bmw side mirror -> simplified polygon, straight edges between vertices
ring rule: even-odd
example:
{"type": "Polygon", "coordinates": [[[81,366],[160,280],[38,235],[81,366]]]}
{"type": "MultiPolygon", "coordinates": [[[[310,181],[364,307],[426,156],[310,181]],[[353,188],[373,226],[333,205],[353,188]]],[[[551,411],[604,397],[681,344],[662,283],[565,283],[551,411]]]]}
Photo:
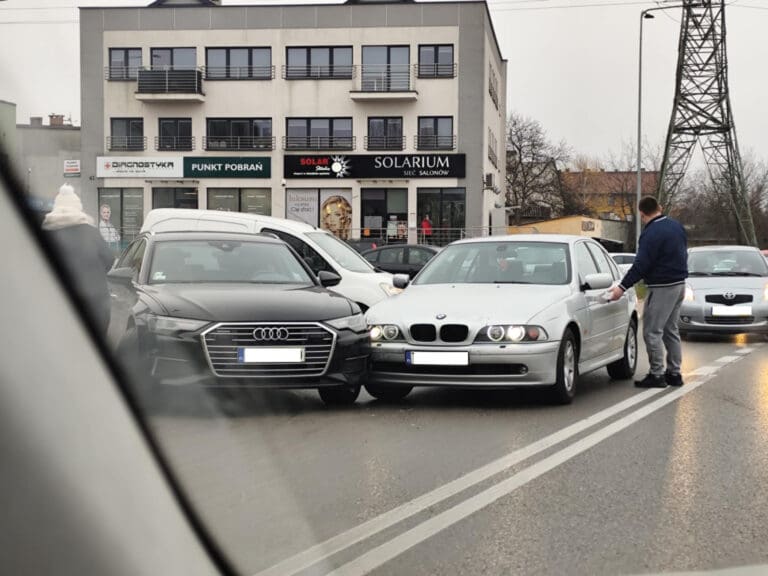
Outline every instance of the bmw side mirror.
{"type": "Polygon", "coordinates": [[[322,287],[332,287],[338,285],[341,281],[341,277],[334,273],[326,271],[320,271],[318,274],[318,278],[322,287]]]}
{"type": "Polygon", "coordinates": [[[393,278],[393,285],[395,288],[404,289],[409,285],[410,279],[409,275],[405,274],[395,274],[393,278]]]}
{"type": "Polygon", "coordinates": [[[613,283],[613,277],[607,273],[598,273],[596,274],[589,274],[585,276],[584,283],[582,287],[583,290],[602,290],[610,288],[613,283]]]}

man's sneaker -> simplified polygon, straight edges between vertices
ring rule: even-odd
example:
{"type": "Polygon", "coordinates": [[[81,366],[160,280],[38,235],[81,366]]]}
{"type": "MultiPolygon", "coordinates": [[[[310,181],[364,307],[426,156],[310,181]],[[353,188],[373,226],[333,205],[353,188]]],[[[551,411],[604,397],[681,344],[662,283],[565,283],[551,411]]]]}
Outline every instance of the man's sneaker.
{"type": "Polygon", "coordinates": [[[667,371],[664,376],[667,384],[671,386],[682,386],[684,383],[681,374],[674,374],[667,371]]]}
{"type": "Polygon", "coordinates": [[[667,381],[663,375],[654,375],[649,372],[643,379],[639,381],[635,381],[635,386],[639,388],[665,388],[667,385],[667,381]]]}

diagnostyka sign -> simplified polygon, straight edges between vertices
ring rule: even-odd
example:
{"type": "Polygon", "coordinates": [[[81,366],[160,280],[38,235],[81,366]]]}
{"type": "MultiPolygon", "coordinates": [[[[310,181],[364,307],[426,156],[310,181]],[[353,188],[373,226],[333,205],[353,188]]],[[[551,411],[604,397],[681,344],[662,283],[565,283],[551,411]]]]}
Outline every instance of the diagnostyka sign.
{"type": "Polygon", "coordinates": [[[97,157],[97,177],[102,178],[161,177],[179,178],[183,175],[182,157],[143,157],[137,156],[135,157],[97,157]]]}
{"type": "Polygon", "coordinates": [[[271,158],[267,157],[184,157],[184,177],[191,178],[271,178],[271,158]]]}
{"type": "Polygon", "coordinates": [[[290,155],[284,156],[284,174],[286,178],[329,178],[333,179],[354,178],[423,178],[447,177],[460,178],[465,177],[465,154],[382,154],[380,155],[290,155]]]}

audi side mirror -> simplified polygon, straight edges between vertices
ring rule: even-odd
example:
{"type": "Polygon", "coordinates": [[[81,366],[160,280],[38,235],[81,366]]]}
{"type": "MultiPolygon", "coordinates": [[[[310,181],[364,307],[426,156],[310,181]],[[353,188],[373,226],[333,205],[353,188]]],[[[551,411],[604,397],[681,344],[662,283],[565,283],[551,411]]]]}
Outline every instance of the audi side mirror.
{"type": "Polygon", "coordinates": [[[334,273],[326,271],[320,271],[318,274],[318,278],[320,282],[321,286],[328,288],[338,285],[342,280],[340,276],[334,273]]]}

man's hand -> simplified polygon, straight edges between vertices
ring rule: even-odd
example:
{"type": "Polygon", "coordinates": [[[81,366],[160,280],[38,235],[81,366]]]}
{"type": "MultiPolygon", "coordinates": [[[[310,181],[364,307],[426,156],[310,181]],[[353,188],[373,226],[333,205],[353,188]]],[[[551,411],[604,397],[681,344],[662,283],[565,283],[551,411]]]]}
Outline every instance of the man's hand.
{"type": "Polygon", "coordinates": [[[615,301],[622,297],[624,293],[624,291],[621,287],[617,286],[616,286],[609,290],[610,297],[610,301],[615,301]]]}

